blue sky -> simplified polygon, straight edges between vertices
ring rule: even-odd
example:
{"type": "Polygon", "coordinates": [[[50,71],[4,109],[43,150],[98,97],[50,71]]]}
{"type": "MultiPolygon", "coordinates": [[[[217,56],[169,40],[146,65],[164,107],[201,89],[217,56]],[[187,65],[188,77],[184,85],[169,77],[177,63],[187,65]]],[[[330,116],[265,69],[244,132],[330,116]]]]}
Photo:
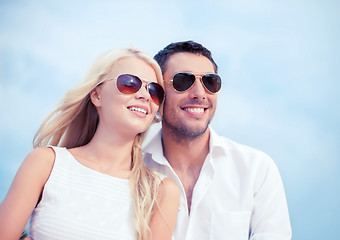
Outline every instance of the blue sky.
{"type": "Polygon", "coordinates": [[[31,148],[33,135],[46,115],[54,108],[67,90],[78,83],[96,57],[108,49],[134,46],[142,49],[152,55],[171,42],[191,39],[200,42],[211,50],[220,70],[223,81],[223,88],[219,95],[218,108],[212,124],[217,132],[236,141],[255,147],[269,154],[279,167],[285,186],[292,224],[294,239],[336,239],[338,235],[336,230],[339,225],[340,179],[340,138],[339,123],[340,37],[340,2],[331,0],[319,1],[312,0],[288,1],[251,0],[227,1],[168,1],[111,1],[107,0],[91,1],[15,1],[0,1],[0,151],[2,156],[0,160],[0,201],[4,197],[19,165],[31,148]]]}

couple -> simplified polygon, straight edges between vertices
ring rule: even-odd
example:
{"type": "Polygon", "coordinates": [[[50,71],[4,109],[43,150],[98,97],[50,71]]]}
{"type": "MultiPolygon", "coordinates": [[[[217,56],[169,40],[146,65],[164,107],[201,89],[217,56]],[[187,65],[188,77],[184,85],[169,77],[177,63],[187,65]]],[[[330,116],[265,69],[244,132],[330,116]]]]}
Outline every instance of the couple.
{"type": "Polygon", "coordinates": [[[276,165],[268,156],[261,152],[217,135],[209,125],[216,108],[217,96],[221,86],[221,80],[217,73],[217,66],[208,49],[193,41],[171,43],[158,53],[153,59],[137,49],[125,49],[108,52],[97,60],[86,77],[83,84],[67,93],[58,108],[47,117],[36,134],[34,144],[35,149],[26,157],[16,176],[10,189],[0,208],[0,232],[3,239],[18,239],[31,215],[30,236],[34,239],[154,239],[194,239],[233,239],[271,240],[291,239],[291,230],[283,185],[276,165]],[[162,129],[140,149],[143,134],[154,120],[157,110],[162,118],[162,129]]]}

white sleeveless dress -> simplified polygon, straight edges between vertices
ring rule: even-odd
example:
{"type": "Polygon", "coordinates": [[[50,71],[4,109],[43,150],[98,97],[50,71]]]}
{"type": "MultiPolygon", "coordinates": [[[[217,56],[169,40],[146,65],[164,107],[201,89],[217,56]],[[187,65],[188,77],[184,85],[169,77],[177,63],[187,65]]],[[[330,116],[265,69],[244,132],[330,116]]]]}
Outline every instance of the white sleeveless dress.
{"type": "Polygon", "coordinates": [[[31,217],[29,235],[34,240],[54,240],[58,239],[67,240],[100,240],[111,239],[128,240],[136,239],[136,234],[132,210],[132,198],[128,179],[123,179],[110,176],[96,171],[86,167],[78,162],[70,153],[66,148],[54,147],[55,155],[55,162],[50,176],[44,187],[41,201],[35,209],[31,217]]]}

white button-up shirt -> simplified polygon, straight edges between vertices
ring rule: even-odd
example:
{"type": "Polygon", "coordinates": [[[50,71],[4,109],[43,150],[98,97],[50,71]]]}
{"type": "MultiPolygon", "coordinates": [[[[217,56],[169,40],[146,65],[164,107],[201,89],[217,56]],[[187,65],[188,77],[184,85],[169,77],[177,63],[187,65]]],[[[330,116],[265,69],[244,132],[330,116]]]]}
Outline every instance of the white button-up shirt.
{"type": "Polygon", "coordinates": [[[227,240],[286,240],[291,239],[291,228],[284,189],[278,169],[272,159],[264,153],[249,147],[234,142],[224,137],[219,136],[210,128],[210,139],[209,152],[203,165],[198,179],[193,190],[191,210],[189,216],[185,190],[180,180],[166,159],[163,155],[161,136],[161,130],[144,146],[145,156],[144,161],[148,167],[167,176],[177,183],[180,188],[181,196],[177,222],[174,232],[174,240],[203,240],[210,239],[227,240]]]}

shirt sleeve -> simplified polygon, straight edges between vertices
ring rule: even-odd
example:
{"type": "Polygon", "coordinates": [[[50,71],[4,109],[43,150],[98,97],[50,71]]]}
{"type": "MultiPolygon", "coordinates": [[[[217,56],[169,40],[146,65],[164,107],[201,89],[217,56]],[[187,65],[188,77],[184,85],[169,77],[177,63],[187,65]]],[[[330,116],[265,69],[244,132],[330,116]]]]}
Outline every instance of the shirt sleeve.
{"type": "Polygon", "coordinates": [[[288,210],[284,188],[280,174],[277,167],[271,158],[264,154],[262,161],[260,161],[264,166],[259,167],[260,170],[256,177],[254,188],[254,205],[253,214],[250,225],[250,240],[290,240],[292,236],[288,210]]]}

